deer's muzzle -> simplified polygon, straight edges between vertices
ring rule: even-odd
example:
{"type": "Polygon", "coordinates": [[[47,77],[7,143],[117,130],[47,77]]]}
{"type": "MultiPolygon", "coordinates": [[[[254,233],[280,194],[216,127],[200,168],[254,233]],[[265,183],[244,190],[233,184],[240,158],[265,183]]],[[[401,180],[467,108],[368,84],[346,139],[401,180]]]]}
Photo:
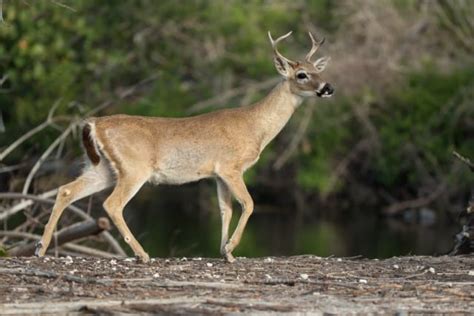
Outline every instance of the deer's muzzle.
{"type": "Polygon", "coordinates": [[[328,83],[326,83],[323,87],[322,89],[321,89],[316,93],[318,97],[330,97],[332,96],[334,92],[334,88],[328,83]]]}

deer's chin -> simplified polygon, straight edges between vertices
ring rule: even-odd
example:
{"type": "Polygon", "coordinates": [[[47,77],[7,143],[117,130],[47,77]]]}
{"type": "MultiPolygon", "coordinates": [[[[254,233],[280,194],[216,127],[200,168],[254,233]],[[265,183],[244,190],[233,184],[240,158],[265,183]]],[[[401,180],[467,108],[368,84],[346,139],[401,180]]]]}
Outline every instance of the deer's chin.
{"type": "Polygon", "coordinates": [[[301,97],[314,97],[316,93],[314,92],[316,91],[312,91],[311,90],[307,91],[301,91],[298,93],[297,94],[301,97]]]}
{"type": "Polygon", "coordinates": [[[323,98],[327,98],[332,97],[333,93],[328,91],[322,91],[320,92],[316,92],[316,95],[319,97],[323,98]]]}
{"type": "Polygon", "coordinates": [[[332,97],[332,94],[318,94],[318,97],[323,98],[328,98],[332,97]]]}

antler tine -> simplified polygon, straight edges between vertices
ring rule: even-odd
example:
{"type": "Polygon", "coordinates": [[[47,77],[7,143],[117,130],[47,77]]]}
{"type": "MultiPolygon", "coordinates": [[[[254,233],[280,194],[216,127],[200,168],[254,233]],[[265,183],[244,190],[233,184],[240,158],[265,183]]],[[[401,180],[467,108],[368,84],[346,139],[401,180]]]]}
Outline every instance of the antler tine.
{"type": "Polygon", "coordinates": [[[312,42],[312,47],[311,49],[306,56],[305,60],[308,62],[311,62],[311,58],[314,54],[324,42],[326,38],[322,38],[322,40],[318,42],[315,39],[311,32],[308,32],[312,42]]]}
{"type": "Polygon", "coordinates": [[[271,44],[275,54],[284,59],[288,61],[290,61],[290,60],[283,56],[278,50],[276,46],[279,42],[288,37],[292,34],[292,31],[291,31],[284,35],[279,37],[275,40],[274,41],[272,37],[270,31],[268,31],[268,36],[270,40],[271,44]]]}

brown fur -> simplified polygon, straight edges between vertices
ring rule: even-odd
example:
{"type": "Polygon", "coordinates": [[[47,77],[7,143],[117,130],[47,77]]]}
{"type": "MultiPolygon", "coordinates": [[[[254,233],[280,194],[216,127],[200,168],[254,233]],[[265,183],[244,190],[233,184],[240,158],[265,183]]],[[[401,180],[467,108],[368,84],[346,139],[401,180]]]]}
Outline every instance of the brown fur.
{"type": "MultiPolygon", "coordinates": [[[[144,261],[148,261],[149,257],[135,238],[124,221],[122,214],[125,206],[145,182],[179,184],[198,180],[204,178],[213,178],[217,180],[218,198],[222,221],[221,252],[229,262],[235,261],[231,253],[239,243],[248,220],[253,211],[253,201],[243,180],[243,173],[257,161],[261,152],[286,124],[302,101],[302,97],[315,96],[317,91],[325,84],[319,76],[320,69],[308,62],[292,62],[278,53],[274,57],[277,70],[284,76],[284,80],[279,84],[261,101],[249,106],[222,110],[187,118],[169,118],[117,115],[89,119],[83,131],[83,141],[87,154],[93,165],[80,177],[74,181],[61,187],[44,233],[37,249],[37,254],[41,256],[45,253],[58,220],[65,207],[76,200],[111,186],[115,187],[103,206],[134,253],[144,261]],[[229,226],[232,215],[232,196],[241,204],[242,210],[237,226],[230,239],[228,234],[229,226]],[[308,76],[303,80],[295,78],[295,73],[305,71],[308,76]]],[[[274,47],[283,37],[271,42],[274,47]]]]}

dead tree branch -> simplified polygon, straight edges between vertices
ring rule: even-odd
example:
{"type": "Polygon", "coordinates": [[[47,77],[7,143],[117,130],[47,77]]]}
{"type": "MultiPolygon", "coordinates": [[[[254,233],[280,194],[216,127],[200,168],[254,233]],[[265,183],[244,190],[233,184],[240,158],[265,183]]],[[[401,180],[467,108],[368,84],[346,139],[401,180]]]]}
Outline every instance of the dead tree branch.
{"type": "MultiPolygon", "coordinates": [[[[6,220],[6,219],[22,210],[23,210],[32,205],[35,201],[40,202],[44,202],[53,204],[55,202],[49,199],[57,194],[58,189],[54,189],[43,193],[36,196],[34,195],[26,195],[19,193],[0,193],[0,198],[5,199],[16,199],[25,198],[25,199],[11,207],[12,208],[7,209],[0,213],[0,221],[6,220]]],[[[73,206],[71,209],[75,208],[73,206]]]]}
{"type": "Polygon", "coordinates": [[[53,151],[77,126],[79,122],[72,122],[63,132],[45,151],[40,157],[31,170],[26,179],[23,188],[22,193],[27,194],[30,185],[32,181],[34,176],[39,169],[43,163],[53,151]]]}
{"type": "MultiPolygon", "coordinates": [[[[27,199],[43,203],[54,204],[55,202],[54,200],[47,198],[28,194],[16,193],[0,193],[0,199],[27,199]]],[[[126,253],[117,241],[108,231],[104,231],[102,235],[103,237],[117,254],[121,256],[126,256],[126,253]]],[[[66,208],[68,208],[81,218],[85,220],[91,220],[92,218],[86,212],[74,205],[70,205],[66,208]]],[[[7,212],[0,214],[0,221],[14,214],[8,209],[7,212]],[[6,216],[5,213],[8,213],[6,216]]],[[[24,205],[24,207],[15,209],[15,213],[19,211],[32,204],[33,203],[28,204],[24,201],[19,203],[24,205]]],[[[53,190],[45,193],[47,193],[52,195],[56,194],[57,190],[53,190]]]]}
{"type": "Polygon", "coordinates": [[[73,12],[77,12],[77,10],[72,7],[69,6],[61,2],[55,0],[51,0],[52,3],[60,7],[62,7],[73,12]]]}
{"type": "Polygon", "coordinates": [[[46,120],[42,123],[29,131],[16,140],[1,153],[0,154],[0,162],[15,149],[22,144],[22,143],[30,138],[47,127],[54,123],[55,120],[54,120],[53,116],[55,111],[60,104],[60,100],[59,100],[54,103],[49,112],[46,120]]]}
{"type": "MultiPolygon", "coordinates": [[[[72,243],[67,243],[62,245],[63,248],[69,250],[82,254],[98,257],[107,258],[116,258],[121,256],[104,251],[85,246],[72,243]]],[[[0,231],[0,236],[2,235],[5,237],[16,238],[20,238],[34,240],[40,240],[41,236],[34,234],[25,232],[5,231],[0,231]]],[[[58,252],[61,253],[61,251],[58,252]]]]}
{"type": "Polygon", "coordinates": [[[306,106],[303,118],[300,123],[296,132],[287,148],[274,163],[272,167],[276,170],[279,170],[291,157],[295,152],[302,140],[308,128],[312,118],[315,106],[306,106]]]}
{"type": "MultiPolygon", "coordinates": [[[[58,241],[56,246],[60,246],[66,243],[79,239],[90,236],[97,235],[102,232],[110,230],[111,227],[108,219],[104,217],[99,217],[96,221],[92,220],[88,220],[70,226],[56,233],[53,239],[58,241]]],[[[29,244],[22,246],[17,247],[8,252],[13,256],[30,256],[34,254],[36,243],[29,243],[29,244]]],[[[9,232],[0,232],[0,234],[6,235],[9,232]]]]}
{"type": "Polygon", "coordinates": [[[196,113],[209,107],[214,104],[220,104],[225,102],[232,98],[242,94],[246,91],[250,89],[257,91],[267,89],[273,86],[281,80],[278,76],[278,78],[272,78],[268,80],[258,83],[253,83],[248,86],[244,86],[231,89],[219,95],[203,101],[198,102],[188,108],[187,113],[196,113]]]}
{"type": "Polygon", "coordinates": [[[455,151],[453,151],[453,155],[468,166],[473,173],[474,171],[474,163],[469,159],[463,156],[457,152],[455,151]]]}
{"type": "Polygon", "coordinates": [[[447,184],[448,183],[444,182],[439,185],[436,188],[433,192],[426,196],[419,197],[411,200],[402,201],[391,205],[382,211],[384,214],[390,216],[396,215],[399,212],[409,208],[418,208],[428,204],[434,201],[441,193],[445,191],[447,184]]]}

